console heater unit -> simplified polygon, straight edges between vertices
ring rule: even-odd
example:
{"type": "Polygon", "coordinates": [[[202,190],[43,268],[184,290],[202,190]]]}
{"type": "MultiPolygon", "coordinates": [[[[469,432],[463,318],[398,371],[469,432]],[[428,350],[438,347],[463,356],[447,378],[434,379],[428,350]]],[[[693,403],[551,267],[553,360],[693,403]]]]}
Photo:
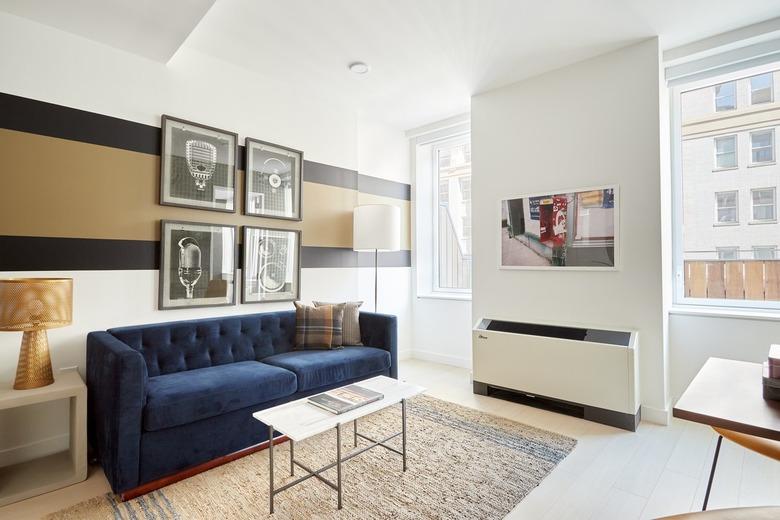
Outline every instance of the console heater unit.
{"type": "Polygon", "coordinates": [[[638,373],[638,332],[628,330],[607,330],[483,319],[473,328],[473,393],[504,398],[573,415],[597,422],[635,431],[641,417],[638,373]]]}

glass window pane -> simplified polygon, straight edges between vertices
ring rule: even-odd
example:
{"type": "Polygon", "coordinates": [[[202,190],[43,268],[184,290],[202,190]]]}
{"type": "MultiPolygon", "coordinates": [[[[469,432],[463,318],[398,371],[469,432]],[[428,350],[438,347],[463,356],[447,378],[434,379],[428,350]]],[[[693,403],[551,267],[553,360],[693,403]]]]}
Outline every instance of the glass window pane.
{"type": "Polygon", "coordinates": [[[737,192],[722,192],[717,194],[718,207],[735,207],[737,198],[737,192]]]}
{"type": "Polygon", "coordinates": [[[437,178],[439,196],[436,211],[438,225],[436,243],[436,288],[445,290],[449,289],[466,290],[471,288],[471,165],[470,142],[461,140],[442,144],[438,149],[437,178]]]}
{"type": "Polygon", "coordinates": [[[775,260],[777,248],[774,246],[768,246],[766,247],[753,247],[753,255],[755,260],[775,260]]]}
{"type": "Polygon", "coordinates": [[[773,84],[772,86],[773,78],[772,72],[750,78],[751,94],[751,104],[757,104],[771,102],[773,95],[773,84]]]}
{"type": "Polygon", "coordinates": [[[753,190],[752,194],[753,204],[774,204],[774,190],[770,189],[763,189],[761,190],[753,190]]]}
{"type": "Polygon", "coordinates": [[[716,111],[729,110],[736,108],[736,82],[730,82],[715,86],[715,101],[716,111]]]}

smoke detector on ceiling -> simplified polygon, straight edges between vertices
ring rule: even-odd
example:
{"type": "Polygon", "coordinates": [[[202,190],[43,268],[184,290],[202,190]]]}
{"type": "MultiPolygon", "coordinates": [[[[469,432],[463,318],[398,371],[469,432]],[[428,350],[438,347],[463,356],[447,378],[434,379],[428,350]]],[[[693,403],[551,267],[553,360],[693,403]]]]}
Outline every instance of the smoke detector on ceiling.
{"type": "Polygon", "coordinates": [[[354,62],[350,63],[348,67],[350,71],[356,74],[367,74],[370,70],[369,65],[363,62],[354,62]]]}

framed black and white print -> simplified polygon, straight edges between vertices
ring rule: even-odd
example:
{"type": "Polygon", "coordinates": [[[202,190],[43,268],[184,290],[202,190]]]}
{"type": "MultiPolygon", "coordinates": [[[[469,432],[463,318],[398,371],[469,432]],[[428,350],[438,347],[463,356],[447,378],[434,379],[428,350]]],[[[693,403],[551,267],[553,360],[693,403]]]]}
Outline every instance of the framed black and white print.
{"type": "Polygon", "coordinates": [[[236,159],[238,134],[163,115],[162,120],[162,142],[160,204],[228,212],[235,212],[236,159]]]}
{"type": "Polygon", "coordinates": [[[237,233],[237,226],[164,220],[161,223],[161,255],[159,285],[159,308],[163,310],[168,309],[234,305],[236,301],[237,233]]]}
{"type": "Polygon", "coordinates": [[[289,148],[249,138],[245,139],[246,162],[245,214],[256,216],[301,221],[301,192],[302,184],[303,152],[289,148]]]}
{"type": "Polygon", "coordinates": [[[300,257],[301,231],[244,226],[243,231],[244,250],[242,268],[243,289],[242,294],[242,303],[295,301],[299,299],[300,287],[300,257]]]}

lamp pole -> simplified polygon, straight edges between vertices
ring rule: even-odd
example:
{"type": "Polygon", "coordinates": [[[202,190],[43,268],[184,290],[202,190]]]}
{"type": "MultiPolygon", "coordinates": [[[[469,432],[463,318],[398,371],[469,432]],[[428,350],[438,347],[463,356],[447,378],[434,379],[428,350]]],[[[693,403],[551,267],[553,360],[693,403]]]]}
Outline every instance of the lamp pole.
{"type": "Polygon", "coordinates": [[[374,299],[375,301],[374,312],[378,312],[378,249],[375,249],[375,284],[374,299]]]}

